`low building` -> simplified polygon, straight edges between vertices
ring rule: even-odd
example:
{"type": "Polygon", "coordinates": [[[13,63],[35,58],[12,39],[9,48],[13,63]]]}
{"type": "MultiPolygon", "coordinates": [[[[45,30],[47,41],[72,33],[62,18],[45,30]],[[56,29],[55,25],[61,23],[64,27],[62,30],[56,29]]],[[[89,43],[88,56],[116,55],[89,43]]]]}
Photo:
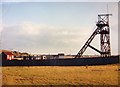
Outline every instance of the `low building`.
{"type": "Polygon", "coordinates": [[[65,53],[58,53],[58,57],[59,59],[63,59],[65,55],[63,54],[65,53]]]}
{"type": "Polygon", "coordinates": [[[21,53],[17,51],[12,51],[12,53],[13,53],[15,58],[20,58],[21,57],[21,53]]]}
{"type": "Polygon", "coordinates": [[[21,53],[21,58],[23,58],[25,60],[30,60],[31,59],[31,55],[30,57],[29,54],[25,52],[23,53],[21,53]]]}
{"type": "Polygon", "coordinates": [[[63,59],[65,55],[63,54],[65,53],[59,53],[57,54],[52,54],[46,55],[42,55],[42,59],[63,59]]]}
{"type": "Polygon", "coordinates": [[[3,52],[1,53],[2,55],[2,60],[14,60],[14,54],[13,56],[12,52],[3,52]]]}

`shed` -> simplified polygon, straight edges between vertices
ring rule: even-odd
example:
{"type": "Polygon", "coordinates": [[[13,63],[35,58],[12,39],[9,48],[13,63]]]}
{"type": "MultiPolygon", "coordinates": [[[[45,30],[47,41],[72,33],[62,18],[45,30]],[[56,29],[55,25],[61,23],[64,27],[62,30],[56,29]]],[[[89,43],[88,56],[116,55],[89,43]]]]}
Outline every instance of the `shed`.
{"type": "Polygon", "coordinates": [[[2,52],[2,59],[9,60],[14,60],[14,56],[12,52],[2,52]]]}

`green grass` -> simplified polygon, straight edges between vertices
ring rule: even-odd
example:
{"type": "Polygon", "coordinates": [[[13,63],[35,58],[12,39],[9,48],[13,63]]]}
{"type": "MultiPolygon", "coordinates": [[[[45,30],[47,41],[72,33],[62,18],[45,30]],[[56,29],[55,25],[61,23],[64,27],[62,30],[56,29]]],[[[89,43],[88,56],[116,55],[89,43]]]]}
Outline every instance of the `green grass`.
{"type": "Polygon", "coordinates": [[[72,85],[118,85],[118,66],[116,65],[106,65],[104,66],[88,66],[87,68],[84,66],[40,66],[22,67],[3,67],[2,69],[3,79],[2,84],[5,85],[63,85],[67,84],[72,85]]]}

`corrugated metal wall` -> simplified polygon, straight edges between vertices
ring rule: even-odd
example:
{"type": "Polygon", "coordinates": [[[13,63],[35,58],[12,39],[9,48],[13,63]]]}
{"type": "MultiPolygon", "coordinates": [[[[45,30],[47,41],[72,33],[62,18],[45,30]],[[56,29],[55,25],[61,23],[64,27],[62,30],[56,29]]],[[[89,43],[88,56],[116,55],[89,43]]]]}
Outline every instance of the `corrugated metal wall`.
{"type": "Polygon", "coordinates": [[[111,64],[115,64],[119,63],[119,57],[117,56],[114,56],[106,58],[101,57],[95,58],[84,58],[70,59],[56,59],[42,60],[18,60],[20,61],[16,60],[12,60],[10,61],[4,60],[2,62],[2,66],[77,66],[92,65],[102,65],[111,64]]]}

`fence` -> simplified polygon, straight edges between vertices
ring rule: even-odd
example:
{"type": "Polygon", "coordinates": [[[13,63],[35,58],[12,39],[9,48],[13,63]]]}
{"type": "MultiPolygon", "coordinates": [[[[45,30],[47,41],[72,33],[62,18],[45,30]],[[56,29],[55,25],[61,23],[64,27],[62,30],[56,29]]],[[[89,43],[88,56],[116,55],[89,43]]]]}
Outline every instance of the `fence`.
{"type": "Polygon", "coordinates": [[[119,56],[112,56],[110,57],[103,57],[89,58],[78,58],[74,59],[76,58],[72,59],[53,59],[39,60],[3,60],[2,62],[2,66],[78,66],[93,65],[102,65],[111,64],[115,64],[119,63],[119,56]]]}

